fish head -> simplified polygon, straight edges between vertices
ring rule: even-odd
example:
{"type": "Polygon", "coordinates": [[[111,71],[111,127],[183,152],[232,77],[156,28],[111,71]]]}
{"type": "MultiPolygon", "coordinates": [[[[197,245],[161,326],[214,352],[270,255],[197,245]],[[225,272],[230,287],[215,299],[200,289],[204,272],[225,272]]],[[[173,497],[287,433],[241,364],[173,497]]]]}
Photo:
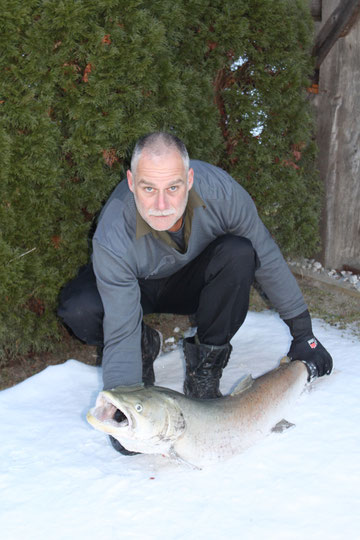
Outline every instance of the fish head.
{"type": "Polygon", "coordinates": [[[185,429],[185,421],[180,408],[170,391],[157,387],[130,386],[126,387],[120,386],[114,389],[100,392],[94,408],[89,411],[87,419],[90,424],[97,429],[111,435],[121,443],[127,450],[144,453],[161,453],[168,455],[175,441],[181,436],[185,429]]]}

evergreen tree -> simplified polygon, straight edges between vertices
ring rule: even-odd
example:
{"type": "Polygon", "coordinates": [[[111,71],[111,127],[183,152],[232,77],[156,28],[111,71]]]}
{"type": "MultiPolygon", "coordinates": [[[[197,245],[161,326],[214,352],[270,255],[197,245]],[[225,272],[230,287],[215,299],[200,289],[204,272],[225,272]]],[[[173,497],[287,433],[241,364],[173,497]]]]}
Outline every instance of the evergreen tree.
{"type": "Polygon", "coordinates": [[[308,53],[312,35],[311,20],[306,1],[271,0],[143,0],[4,0],[2,5],[0,43],[1,50],[0,125],[1,156],[0,179],[0,338],[2,355],[47,349],[57,335],[58,323],[55,312],[59,290],[89,258],[89,235],[97,213],[114,187],[125,174],[132,148],[138,137],[150,131],[161,129],[173,131],[185,141],[192,156],[224,167],[251,193],[262,217],[285,251],[308,253],[316,246],[319,199],[319,184],[313,170],[314,154],[311,117],[305,97],[307,74],[312,72],[308,53]]]}

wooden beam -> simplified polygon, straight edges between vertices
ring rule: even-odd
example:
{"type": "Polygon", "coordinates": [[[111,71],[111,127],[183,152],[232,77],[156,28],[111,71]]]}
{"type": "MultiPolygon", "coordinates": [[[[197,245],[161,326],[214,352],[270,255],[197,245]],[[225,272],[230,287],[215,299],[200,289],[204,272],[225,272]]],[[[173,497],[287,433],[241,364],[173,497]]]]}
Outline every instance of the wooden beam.
{"type": "Polygon", "coordinates": [[[315,69],[318,71],[321,64],[333,46],[339,38],[347,35],[360,16],[360,0],[341,0],[339,5],[332,13],[321,29],[316,38],[312,53],[312,56],[316,58],[315,69]]]}

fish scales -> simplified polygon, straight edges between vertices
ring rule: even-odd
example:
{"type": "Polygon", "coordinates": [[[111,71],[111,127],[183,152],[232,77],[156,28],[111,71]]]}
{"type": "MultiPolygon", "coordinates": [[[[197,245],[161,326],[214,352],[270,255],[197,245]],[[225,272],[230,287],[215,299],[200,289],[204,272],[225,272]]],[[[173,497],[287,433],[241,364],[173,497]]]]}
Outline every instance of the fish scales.
{"type": "Polygon", "coordinates": [[[216,400],[197,401],[196,410],[188,400],[182,398],[181,408],[185,418],[185,422],[188,427],[183,436],[178,439],[174,446],[175,451],[185,460],[194,463],[194,459],[198,462],[223,460],[245,450],[269,433],[276,424],[283,419],[292,404],[300,394],[307,382],[307,371],[303,363],[295,362],[278,368],[254,380],[251,386],[243,391],[220,399],[221,403],[216,400]]]}

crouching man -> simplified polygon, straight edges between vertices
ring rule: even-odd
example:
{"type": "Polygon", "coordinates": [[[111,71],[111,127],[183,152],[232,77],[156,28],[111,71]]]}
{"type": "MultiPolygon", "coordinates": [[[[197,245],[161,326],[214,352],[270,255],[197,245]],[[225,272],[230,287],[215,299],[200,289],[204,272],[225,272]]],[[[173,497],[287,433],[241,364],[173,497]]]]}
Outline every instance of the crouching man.
{"type": "MultiPolygon", "coordinates": [[[[164,132],[148,134],[139,140],[132,155],[131,168],[127,173],[127,181],[120,182],[103,208],[93,240],[92,264],[82,268],[77,277],[63,289],[60,300],[59,315],[81,340],[104,347],[102,360],[104,389],[109,389],[119,385],[154,384],[153,363],[162,348],[159,333],[143,323],[143,314],[157,313],[196,314],[197,334],[184,340],[186,367],[184,394],[198,398],[215,398],[220,396],[219,382],[232,350],[230,341],[244,321],[248,310],[250,287],[255,279],[289,328],[293,339],[288,357],[305,361],[310,379],[331,373],[332,357],[313,335],[310,316],[299,288],[273,239],[258,216],[255,206],[247,192],[223,170],[202,161],[190,161],[186,148],[178,138],[164,132]]],[[[112,444],[120,451],[127,453],[115,439],[112,444]]]]}

